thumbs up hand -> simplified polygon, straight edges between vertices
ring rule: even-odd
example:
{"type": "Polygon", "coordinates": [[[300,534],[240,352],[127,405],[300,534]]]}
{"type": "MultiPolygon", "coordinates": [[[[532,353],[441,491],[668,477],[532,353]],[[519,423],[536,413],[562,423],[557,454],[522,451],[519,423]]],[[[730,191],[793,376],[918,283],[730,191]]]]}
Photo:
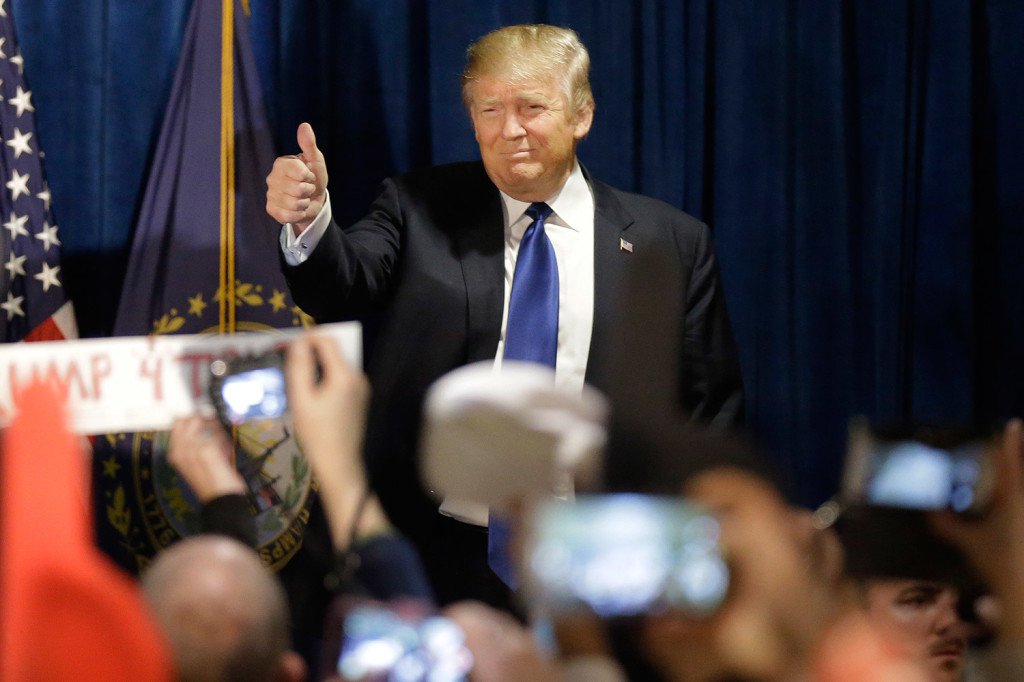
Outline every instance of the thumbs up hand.
{"type": "Polygon", "coordinates": [[[317,146],[314,131],[308,123],[302,123],[297,130],[297,141],[302,153],[277,158],[267,179],[266,212],[279,223],[291,223],[297,237],[319,213],[324,204],[328,175],[324,156],[317,146]]]}

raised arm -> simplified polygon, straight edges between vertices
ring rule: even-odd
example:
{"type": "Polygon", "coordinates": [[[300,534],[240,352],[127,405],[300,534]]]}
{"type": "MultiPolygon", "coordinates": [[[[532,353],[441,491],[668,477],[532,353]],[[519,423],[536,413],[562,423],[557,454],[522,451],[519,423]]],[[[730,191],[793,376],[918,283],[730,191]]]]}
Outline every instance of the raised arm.
{"type": "Polygon", "coordinates": [[[191,487],[201,505],[202,532],[228,535],[254,548],[257,543],[257,534],[245,495],[246,489],[243,479],[232,462],[232,447],[225,431],[215,420],[194,416],[177,419],[171,428],[168,461],[191,487]]]}
{"type": "Polygon", "coordinates": [[[401,596],[434,600],[421,561],[411,544],[393,530],[375,493],[370,489],[363,461],[362,448],[370,386],[362,373],[347,364],[334,342],[311,334],[290,344],[286,366],[286,376],[296,434],[317,479],[337,558],[333,581],[339,591],[365,591],[378,600],[401,596]],[[317,360],[321,375],[318,381],[317,360]]]}
{"type": "Polygon", "coordinates": [[[335,343],[329,338],[312,335],[295,340],[289,347],[286,368],[288,392],[296,434],[316,477],[331,530],[334,547],[339,551],[347,550],[354,533],[356,538],[386,531],[389,524],[375,495],[370,491],[362,456],[362,448],[369,394],[369,384],[364,376],[345,361],[335,343]],[[322,376],[317,382],[317,365],[318,359],[322,376]]]}

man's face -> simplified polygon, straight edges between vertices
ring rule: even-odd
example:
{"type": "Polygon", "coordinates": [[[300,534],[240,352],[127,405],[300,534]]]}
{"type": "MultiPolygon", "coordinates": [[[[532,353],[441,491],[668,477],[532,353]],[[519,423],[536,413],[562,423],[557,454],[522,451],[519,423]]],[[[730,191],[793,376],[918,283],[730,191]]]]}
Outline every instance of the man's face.
{"type": "Polygon", "coordinates": [[[513,83],[499,77],[482,76],[473,84],[470,111],[476,138],[487,173],[498,188],[514,198],[529,202],[546,200],[561,188],[571,172],[575,158],[575,144],[589,132],[593,112],[589,106],[578,112],[572,111],[556,77],[552,75],[544,78],[513,83]]]}
{"type": "Polygon", "coordinates": [[[943,682],[959,680],[962,676],[967,648],[967,642],[964,625],[957,613],[958,591],[945,583],[907,579],[880,579],[871,581],[867,589],[868,614],[874,623],[905,646],[911,656],[923,663],[932,680],[943,682]]]}

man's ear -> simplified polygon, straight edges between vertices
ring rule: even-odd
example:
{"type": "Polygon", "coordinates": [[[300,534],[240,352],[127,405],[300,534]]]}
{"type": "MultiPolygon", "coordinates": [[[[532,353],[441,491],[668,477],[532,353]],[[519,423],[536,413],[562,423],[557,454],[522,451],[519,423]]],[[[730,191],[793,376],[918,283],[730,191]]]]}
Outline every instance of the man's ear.
{"type": "Polygon", "coordinates": [[[588,134],[592,124],[594,112],[594,106],[593,102],[589,102],[577,110],[574,131],[574,137],[577,141],[582,139],[588,134]]]}

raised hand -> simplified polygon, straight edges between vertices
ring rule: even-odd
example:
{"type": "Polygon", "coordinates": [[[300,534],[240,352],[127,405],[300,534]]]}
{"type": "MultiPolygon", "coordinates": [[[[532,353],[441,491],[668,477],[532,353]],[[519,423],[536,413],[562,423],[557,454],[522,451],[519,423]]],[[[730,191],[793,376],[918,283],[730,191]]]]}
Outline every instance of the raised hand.
{"type": "Polygon", "coordinates": [[[195,493],[200,502],[205,504],[215,498],[228,494],[245,493],[245,484],[232,462],[232,448],[225,432],[215,420],[194,416],[176,419],[171,429],[169,450],[167,456],[169,462],[186,481],[195,493]]]}
{"type": "Polygon", "coordinates": [[[325,202],[328,175],[324,156],[317,146],[315,134],[310,124],[303,122],[297,130],[297,141],[302,153],[277,158],[267,179],[266,212],[278,222],[292,224],[295,235],[299,235],[319,213],[325,202]]]}

